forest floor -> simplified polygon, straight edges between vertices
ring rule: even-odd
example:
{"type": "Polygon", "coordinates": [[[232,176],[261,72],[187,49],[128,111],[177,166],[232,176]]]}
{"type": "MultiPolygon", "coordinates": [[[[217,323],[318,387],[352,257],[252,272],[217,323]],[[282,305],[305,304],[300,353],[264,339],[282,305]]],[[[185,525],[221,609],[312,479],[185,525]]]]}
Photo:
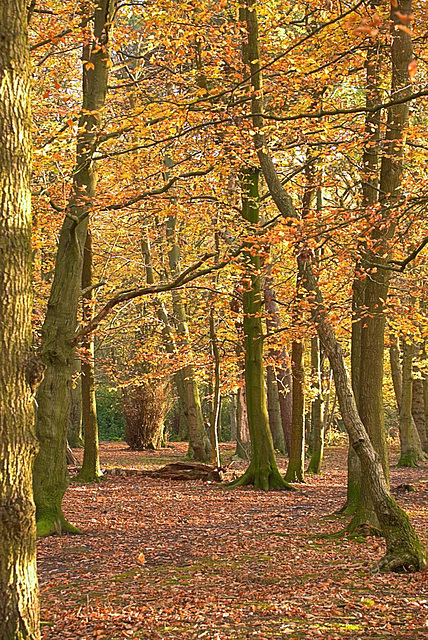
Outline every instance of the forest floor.
{"type": "MultiPolygon", "coordinates": [[[[287,638],[335,640],[368,639],[428,639],[428,571],[414,574],[372,574],[371,568],[384,552],[383,540],[372,537],[361,542],[324,536],[344,527],[345,520],[329,516],[343,504],[346,492],[346,452],[344,446],[327,447],[323,474],[311,477],[294,492],[260,492],[251,488],[227,489],[200,481],[176,481],[146,477],[109,475],[99,484],[82,485],[72,482],[63,501],[66,517],[85,532],[82,536],[51,537],[37,541],[41,598],[42,636],[44,640],[129,639],[134,640],[179,639],[230,640],[287,638]]],[[[421,538],[428,546],[428,463],[416,469],[391,468],[392,489],[404,483],[412,484],[416,491],[395,494],[401,505],[407,510],[421,538]]],[[[102,466],[153,469],[184,457],[187,446],[177,442],[158,452],[131,452],[124,443],[105,443],[101,445],[102,466]]],[[[233,446],[222,445],[223,460],[230,462],[233,446]]],[[[247,464],[236,461],[232,465],[239,473],[247,464]]],[[[279,457],[280,467],[285,470],[286,460],[279,457]]]]}

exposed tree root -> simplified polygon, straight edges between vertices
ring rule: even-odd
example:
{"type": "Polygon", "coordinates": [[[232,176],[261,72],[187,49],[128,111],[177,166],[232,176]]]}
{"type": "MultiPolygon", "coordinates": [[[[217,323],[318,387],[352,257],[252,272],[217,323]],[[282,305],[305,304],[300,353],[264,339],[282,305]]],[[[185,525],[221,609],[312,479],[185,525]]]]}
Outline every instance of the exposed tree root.
{"type": "Polygon", "coordinates": [[[73,477],[72,481],[74,482],[87,483],[91,483],[93,482],[100,483],[103,478],[103,474],[102,472],[99,474],[95,474],[91,472],[83,472],[82,474],[82,469],[77,475],[73,477]]]}
{"type": "Polygon", "coordinates": [[[402,467],[417,468],[420,462],[428,460],[428,455],[422,451],[410,451],[401,455],[399,460],[397,464],[398,467],[402,467]]]}
{"type": "Polygon", "coordinates": [[[224,486],[231,488],[250,485],[254,485],[254,489],[260,489],[265,491],[272,490],[297,490],[283,479],[278,470],[268,467],[258,468],[255,464],[251,463],[245,473],[240,477],[224,486]]]}
{"type": "Polygon", "coordinates": [[[45,537],[51,535],[74,534],[78,535],[83,534],[83,531],[72,525],[65,518],[62,513],[55,518],[48,515],[37,520],[36,524],[37,532],[37,537],[45,537]]]}
{"type": "Polygon", "coordinates": [[[425,569],[427,565],[427,559],[422,558],[416,554],[405,553],[402,555],[396,555],[388,553],[372,568],[373,573],[380,572],[397,572],[395,573],[421,571],[425,569]]]}

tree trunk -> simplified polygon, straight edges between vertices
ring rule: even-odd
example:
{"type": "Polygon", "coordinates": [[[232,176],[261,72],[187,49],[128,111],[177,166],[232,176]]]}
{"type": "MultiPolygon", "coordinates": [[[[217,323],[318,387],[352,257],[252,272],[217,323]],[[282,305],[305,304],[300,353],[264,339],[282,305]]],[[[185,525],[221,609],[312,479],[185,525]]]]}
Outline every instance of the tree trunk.
{"type": "Polygon", "coordinates": [[[321,470],[324,448],[324,426],[323,403],[322,375],[321,370],[320,346],[318,337],[313,337],[311,341],[311,356],[312,374],[315,379],[315,384],[317,392],[317,396],[312,403],[312,434],[313,441],[311,458],[307,469],[308,473],[320,474],[321,470]]]}
{"type": "Polygon", "coordinates": [[[409,342],[403,342],[402,388],[399,416],[399,429],[400,435],[401,453],[398,466],[409,467],[416,467],[418,463],[425,458],[422,448],[418,432],[412,416],[412,401],[413,379],[412,373],[413,369],[413,360],[414,346],[409,342]]]}
{"type": "MultiPolygon", "coordinates": [[[[221,465],[219,447],[219,435],[221,426],[220,422],[221,412],[221,361],[217,335],[215,317],[215,294],[211,293],[210,298],[209,328],[212,358],[213,382],[212,395],[209,424],[210,423],[211,456],[212,464],[219,469],[221,465]]],[[[219,235],[217,230],[215,233],[216,263],[218,263],[219,249],[219,235]]],[[[215,273],[212,278],[212,286],[214,293],[217,287],[218,277],[218,273],[215,273]]]]}
{"type": "Polygon", "coordinates": [[[417,462],[425,458],[420,439],[412,414],[413,402],[413,382],[412,375],[413,353],[413,346],[404,344],[403,355],[403,365],[401,365],[400,358],[400,354],[399,341],[398,337],[391,336],[390,349],[390,361],[391,373],[395,395],[399,412],[399,426],[401,453],[398,466],[417,466],[417,462]]]}
{"type": "MultiPolygon", "coordinates": [[[[364,308],[364,288],[365,282],[360,278],[361,274],[361,266],[357,262],[353,284],[352,309],[351,340],[351,373],[352,387],[357,406],[359,407],[360,378],[361,372],[361,333],[363,321],[362,315],[364,308]]],[[[339,511],[345,514],[354,515],[357,509],[360,500],[361,486],[361,468],[359,459],[352,444],[349,440],[348,450],[347,479],[347,496],[345,504],[339,511]]],[[[370,93],[366,91],[366,103],[369,104],[370,97],[370,93]]],[[[373,132],[376,136],[372,143],[376,145],[377,129],[373,132]]]]}
{"type": "Polygon", "coordinates": [[[266,369],[267,403],[270,429],[275,450],[284,453],[286,452],[284,431],[282,425],[281,414],[279,400],[279,396],[275,371],[274,367],[270,365],[266,369]]]}
{"type": "MultiPolygon", "coordinates": [[[[82,414],[84,438],[84,451],[82,467],[75,479],[80,482],[88,482],[99,481],[102,476],[100,465],[97,413],[95,390],[94,351],[94,339],[90,336],[82,343],[82,347],[86,349],[86,356],[81,365],[82,414]]],[[[82,277],[83,303],[83,323],[89,322],[92,318],[94,309],[93,303],[94,297],[92,270],[93,255],[92,248],[92,234],[88,228],[84,250],[82,277]]]]}
{"type": "MultiPolygon", "coordinates": [[[[422,380],[423,384],[423,397],[424,405],[425,421],[427,437],[427,442],[428,440],[428,376],[426,375],[425,374],[422,380]]],[[[428,448],[428,443],[427,445],[427,450],[428,448]]]]}
{"type": "MultiPolygon", "coordinates": [[[[162,335],[164,347],[167,353],[173,355],[177,355],[178,351],[173,328],[171,325],[166,308],[161,299],[155,296],[153,302],[156,312],[157,317],[162,324],[162,335]]],[[[178,435],[180,440],[184,441],[189,439],[189,432],[188,417],[183,372],[180,370],[175,373],[173,377],[177,392],[179,408],[179,430],[178,435]]],[[[141,243],[141,247],[146,269],[146,280],[148,285],[154,284],[155,281],[152,263],[150,241],[147,233],[142,238],[141,243]]]]}
{"type": "Polygon", "coordinates": [[[66,531],[78,534],[77,529],[67,522],[62,512],[62,499],[68,483],[65,455],[68,421],[70,410],[71,385],[74,362],[74,337],[77,321],[77,311],[81,290],[81,279],[83,260],[83,251],[96,183],[96,170],[93,155],[95,151],[107,89],[108,67],[109,34],[115,9],[115,2],[110,0],[95,0],[93,40],[83,46],[83,101],[78,130],[77,153],[70,198],[60,234],[55,266],[55,273],[42,332],[41,356],[47,367],[44,380],[39,391],[36,430],[41,447],[35,462],[34,485],[38,536],[66,531]]]}
{"type": "Polygon", "coordinates": [[[0,0],[0,123],[0,348],[0,606],[0,639],[5,640],[36,640],[40,637],[35,535],[34,505],[32,491],[32,467],[37,445],[34,430],[34,393],[43,371],[43,367],[37,357],[31,353],[31,314],[32,310],[30,176],[31,148],[30,93],[30,71],[27,28],[27,3],[22,0],[0,0]]]}
{"type": "MultiPolygon", "coordinates": [[[[275,369],[277,391],[280,410],[281,423],[283,432],[284,445],[282,445],[282,439],[278,439],[277,444],[281,446],[275,446],[279,451],[283,446],[289,454],[291,445],[292,411],[292,380],[290,359],[285,346],[280,349],[274,348],[270,349],[270,357],[275,360],[275,369]]],[[[276,301],[274,282],[271,262],[268,263],[264,287],[264,297],[266,316],[266,323],[268,335],[278,330],[281,326],[281,320],[279,306],[276,301]]],[[[269,401],[269,385],[268,387],[268,403],[269,401]]]]}
{"type": "Polygon", "coordinates": [[[67,438],[70,446],[76,448],[76,447],[83,448],[82,416],[82,400],[81,377],[81,363],[80,358],[75,358],[75,362],[74,377],[76,378],[73,382],[71,392],[71,405],[70,410],[69,425],[67,434],[67,438]]]}
{"type": "MultiPolygon", "coordinates": [[[[260,276],[260,256],[254,250],[254,242],[250,240],[245,254],[247,274],[243,296],[243,319],[245,365],[245,383],[248,423],[251,440],[251,462],[243,476],[230,485],[237,486],[251,484],[263,490],[291,488],[282,478],[277,467],[267,410],[264,383],[263,350],[263,332],[261,315],[262,295],[260,276]]],[[[244,170],[242,180],[242,213],[245,220],[250,224],[249,233],[254,236],[258,232],[259,208],[258,172],[253,170],[244,170]]]]}
{"type": "MultiPolygon", "coordinates": [[[[204,427],[203,418],[197,382],[192,364],[188,364],[183,367],[177,380],[182,383],[182,388],[179,392],[189,431],[189,456],[200,462],[209,462],[211,458],[211,446],[204,427]]],[[[175,289],[172,293],[173,310],[177,325],[177,345],[179,349],[190,349],[190,337],[185,306],[182,296],[182,292],[175,289]]],[[[169,247],[168,254],[169,272],[174,276],[179,275],[180,263],[180,251],[176,233],[177,218],[171,215],[167,218],[166,229],[166,236],[169,247]]],[[[165,161],[166,165],[171,165],[168,156],[165,161]]]]}
{"type": "Polygon", "coordinates": [[[428,563],[428,555],[413,528],[407,515],[397,504],[390,492],[381,461],[375,450],[359,416],[341,347],[328,321],[318,284],[313,274],[312,267],[306,256],[300,258],[307,275],[303,281],[313,303],[313,319],[334,373],[335,384],[343,420],[353,446],[361,462],[361,468],[366,471],[364,476],[368,488],[367,492],[377,521],[386,541],[387,551],[377,567],[381,571],[410,570],[424,570],[428,563]]]}
{"type": "Polygon", "coordinates": [[[251,457],[251,441],[248,423],[247,408],[245,386],[243,386],[238,388],[237,395],[237,410],[236,414],[237,420],[237,442],[235,454],[243,460],[249,461],[251,457]]]}
{"type": "Polygon", "coordinates": [[[413,380],[412,397],[412,415],[419,435],[422,448],[424,452],[428,453],[428,432],[424,404],[424,382],[420,375],[419,370],[413,380]]]}
{"type": "Polygon", "coordinates": [[[394,392],[399,413],[400,411],[402,392],[402,371],[400,359],[400,355],[399,340],[398,336],[391,335],[390,340],[390,347],[389,351],[390,359],[391,376],[393,384],[394,392]]]}
{"type": "Polygon", "coordinates": [[[230,401],[230,442],[237,442],[237,393],[233,392],[229,395],[230,401]]]}
{"type": "Polygon", "coordinates": [[[292,432],[291,447],[289,457],[289,461],[285,478],[290,482],[304,482],[305,432],[305,428],[304,419],[305,415],[304,408],[304,369],[303,358],[304,348],[303,341],[299,342],[293,340],[292,349],[292,374],[293,378],[292,389],[293,410],[292,413],[292,432]]]}

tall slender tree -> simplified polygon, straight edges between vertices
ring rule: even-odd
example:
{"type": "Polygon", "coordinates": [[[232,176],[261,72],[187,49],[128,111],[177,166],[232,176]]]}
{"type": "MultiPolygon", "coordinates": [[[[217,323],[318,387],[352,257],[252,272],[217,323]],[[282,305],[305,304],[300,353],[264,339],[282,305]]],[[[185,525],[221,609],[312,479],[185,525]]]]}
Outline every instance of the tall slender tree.
{"type": "Polygon", "coordinates": [[[245,382],[247,417],[251,440],[251,462],[243,476],[231,483],[231,486],[241,486],[252,483],[255,488],[267,489],[291,489],[290,485],[284,481],[279,472],[276,461],[272,437],[269,426],[264,379],[263,352],[262,298],[263,294],[260,275],[260,255],[255,242],[251,238],[257,235],[260,220],[259,193],[259,170],[249,168],[242,171],[242,215],[249,224],[249,238],[245,255],[247,271],[243,296],[243,309],[244,319],[243,323],[245,366],[245,382]]]}
{"type": "MultiPolygon", "coordinates": [[[[74,359],[74,338],[77,321],[77,312],[80,295],[84,248],[89,218],[96,186],[96,163],[94,159],[106,99],[109,64],[110,35],[116,7],[116,0],[96,0],[93,9],[93,30],[89,33],[83,47],[83,101],[78,130],[77,153],[70,196],[60,235],[55,264],[55,273],[42,332],[41,356],[47,367],[44,380],[39,391],[36,430],[40,446],[34,469],[34,488],[38,536],[66,531],[76,533],[77,529],[67,522],[62,511],[62,499],[68,483],[65,455],[68,420],[70,411],[70,396],[74,359]]],[[[92,8],[86,3],[81,3],[84,17],[92,8]]]]}

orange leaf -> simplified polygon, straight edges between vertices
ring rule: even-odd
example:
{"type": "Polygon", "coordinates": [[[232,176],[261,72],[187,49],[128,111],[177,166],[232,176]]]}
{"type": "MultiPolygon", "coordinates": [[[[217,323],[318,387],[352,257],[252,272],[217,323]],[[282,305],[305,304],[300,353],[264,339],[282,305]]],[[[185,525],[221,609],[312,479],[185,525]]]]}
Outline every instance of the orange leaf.
{"type": "Polygon", "coordinates": [[[414,59],[409,63],[408,68],[409,76],[411,81],[414,82],[417,71],[417,63],[416,59],[414,59]]]}
{"type": "Polygon", "coordinates": [[[413,34],[412,30],[404,25],[400,24],[398,24],[397,26],[396,24],[396,28],[410,35],[411,36],[413,36],[413,34]]]}

